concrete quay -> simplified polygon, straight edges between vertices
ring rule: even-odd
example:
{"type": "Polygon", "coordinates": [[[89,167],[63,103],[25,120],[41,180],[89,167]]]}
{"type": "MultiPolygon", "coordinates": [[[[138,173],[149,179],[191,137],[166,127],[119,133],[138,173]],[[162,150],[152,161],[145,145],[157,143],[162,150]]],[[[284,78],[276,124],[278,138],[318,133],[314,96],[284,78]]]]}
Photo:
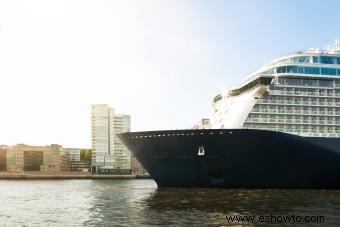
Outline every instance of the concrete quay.
{"type": "Polygon", "coordinates": [[[79,173],[69,172],[51,173],[29,172],[30,173],[24,172],[26,173],[0,173],[0,180],[54,180],[81,179],[109,179],[113,180],[134,179],[149,179],[151,178],[147,175],[143,176],[135,175],[93,175],[90,173],[82,173],[84,172],[79,173]]]}

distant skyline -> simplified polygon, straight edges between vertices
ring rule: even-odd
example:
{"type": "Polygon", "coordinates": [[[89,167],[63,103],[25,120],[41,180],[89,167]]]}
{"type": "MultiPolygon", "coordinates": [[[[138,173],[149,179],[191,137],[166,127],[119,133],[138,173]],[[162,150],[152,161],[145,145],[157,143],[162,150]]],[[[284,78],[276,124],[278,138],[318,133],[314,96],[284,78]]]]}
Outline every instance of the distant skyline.
{"type": "Polygon", "coordinates": [[[339,20],[340,2],[335,0],[329,1],[272,1],[268,0],[258,1],[245,0],[211,1],[130,0],[112,1],[61,0],[57,1],[45,0],[15,1],[0,1],[0,75],[1,79],[0,100],[1,107],[0,118],[0,144],[13,144],[22,143],[38,145],[57,143],[65,147],[91,147],[91,105],[104,103],[114,107],[116,112],[131,115],[131,127],[133,131],[190,128],[201,118],[212,116],[211,99],[222,90],[241,81],[251,73],[273,58],[298,50],[324,47],[340,37],[339,20]]]}

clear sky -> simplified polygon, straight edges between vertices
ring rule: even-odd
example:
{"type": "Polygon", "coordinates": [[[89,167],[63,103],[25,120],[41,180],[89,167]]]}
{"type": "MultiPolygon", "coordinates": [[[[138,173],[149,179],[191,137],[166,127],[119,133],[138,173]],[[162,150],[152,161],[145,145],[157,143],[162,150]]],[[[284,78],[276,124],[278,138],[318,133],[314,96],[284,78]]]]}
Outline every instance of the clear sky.
{"type": "Polygon", "coordinates": [[[211,100],[218,92],[243,80],[247,75],[275,57],[298,50],[324,46],[333,42],[335,38],[340,37],[340,1],[269,0],[265,1],[228,0],[223,1],[149,0],[94,1],[82,0],[0,0],[0,140],[0,144],[11,144],[22,143],[38,145],[57,143],[67,147],[90,147],[90,104],[103,103],[111,105],[117,113],[130,114],[132,119],[132,130],[148,130],[190,128],[196,121],[203,117],[210,117],[212,113],[211,100]]]}

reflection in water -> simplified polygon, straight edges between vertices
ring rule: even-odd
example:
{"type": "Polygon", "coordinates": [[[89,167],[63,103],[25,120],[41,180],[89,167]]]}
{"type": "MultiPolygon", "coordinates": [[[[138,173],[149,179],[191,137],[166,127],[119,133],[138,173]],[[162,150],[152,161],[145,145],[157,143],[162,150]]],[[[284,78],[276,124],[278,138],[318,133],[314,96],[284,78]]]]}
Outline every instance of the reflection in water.
{"type": "Polygon", "coordinates": [[[133,225],[139,225],[140,221],[139,215],[142,213],[143,207],[140,203],[143,199],[151,195],[155,191],[157,187],[154,181],[150,180],[96,180],[92,192],[94,196],[92,202],[93,207],[91,208],[89,221],[83,223],[87,226],[110,225],[130,226],[133,225]]]}
{"type": "MultiPolygon", "coordinates": [[[[169,189],[157,189],[151,196],[144,199],[142,203],[145,208],[143,217],[145,224],[157,218],[159,223],[166,222],[170,224],[176,224],[180,223],[189,224],[228,225],[225,215],[291,215],[293,214],[302,216],[321,215],[325,216],[326,224],[332,225],[340,223],[340,217],[338,217],[338,212],[340,208],[340,191],[300,190],[260,190],[238,189],[178,189],[173,188],[169,189]],[[158,211],[159,215],[153,216],[153,211],[158,211]],[[151,220],[147,219],[151,213],[151,220]],[[172,217],[170,220],[169,215],[172,217]]],[[[246,226],[250,223],[244,223],[246,226]]]]}
{"type": "MultiPolygon", "coordinates": [[[[135,225],[214,225],[219,226],[228,224],[225,218],[226,215],[291,215],[293,214],[302,216],[313,215],[317,216],[321,215],[325,216],[326,224],[333,225],[340,222],[337,211],[340,209],[340,191],[312,190],[257,190],[235,189],[199,189],[173,188],[157,189],[153,181],[145,180],[140,181],[120,182],[118,188],[114,188],[115,192],[109,193],[105,190],[94,199],[94,206],[101,219],[95,220],[93,215],[89,224],[109,223],[113,225],[124,225],[128,226],[135,225]],[[119,193],[119,199],[116,198],[119,193]]],[[[100,188],[107,184],[111,186],[116,184],[111,182],[98,182],[100,188]]],[[[244,225],[249,225],[249,223],[244,223],[244,225]]]]}
{"type": "MultiPolygon", "coordinates": [[[[0,181],[0,224],[14,225],[73,226],[139,226],[158,225],[189,226],[230,226],[225,217],[227,215],[298,215],[302,216],[323,215],[326,223],[321,226],[333,226],[340,223],[340,217],[337,216],[340,209],[340,191],[330,190],[257,190],[235,189],[194,189],[176,188],[158,189],[154,181],[150,180],[84,180],[46,181],[0,181]]],[[[244,223],[248,227],[251,223],[244,223]]]]}

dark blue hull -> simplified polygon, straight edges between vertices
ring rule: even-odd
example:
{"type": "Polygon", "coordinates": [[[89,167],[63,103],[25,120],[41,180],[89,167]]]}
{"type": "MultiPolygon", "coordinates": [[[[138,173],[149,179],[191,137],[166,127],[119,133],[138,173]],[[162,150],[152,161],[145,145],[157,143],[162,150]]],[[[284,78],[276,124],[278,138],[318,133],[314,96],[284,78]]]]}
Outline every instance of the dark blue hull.
{"type": "Polygon", "coordinates": [[[122,141],[135,156],[155,180],[159,187],[216,187],[239,188],[307,188],[340,189],[340,138],[328,138],[302,137],[284,133],[262,130],[236,129],[228,130],[211,129],[207,130],[181,130],[140,132],[124,133],[119,135],[122,141]],[[198,155],[200,149],[200,153],[205,155],[198,155]]]}

